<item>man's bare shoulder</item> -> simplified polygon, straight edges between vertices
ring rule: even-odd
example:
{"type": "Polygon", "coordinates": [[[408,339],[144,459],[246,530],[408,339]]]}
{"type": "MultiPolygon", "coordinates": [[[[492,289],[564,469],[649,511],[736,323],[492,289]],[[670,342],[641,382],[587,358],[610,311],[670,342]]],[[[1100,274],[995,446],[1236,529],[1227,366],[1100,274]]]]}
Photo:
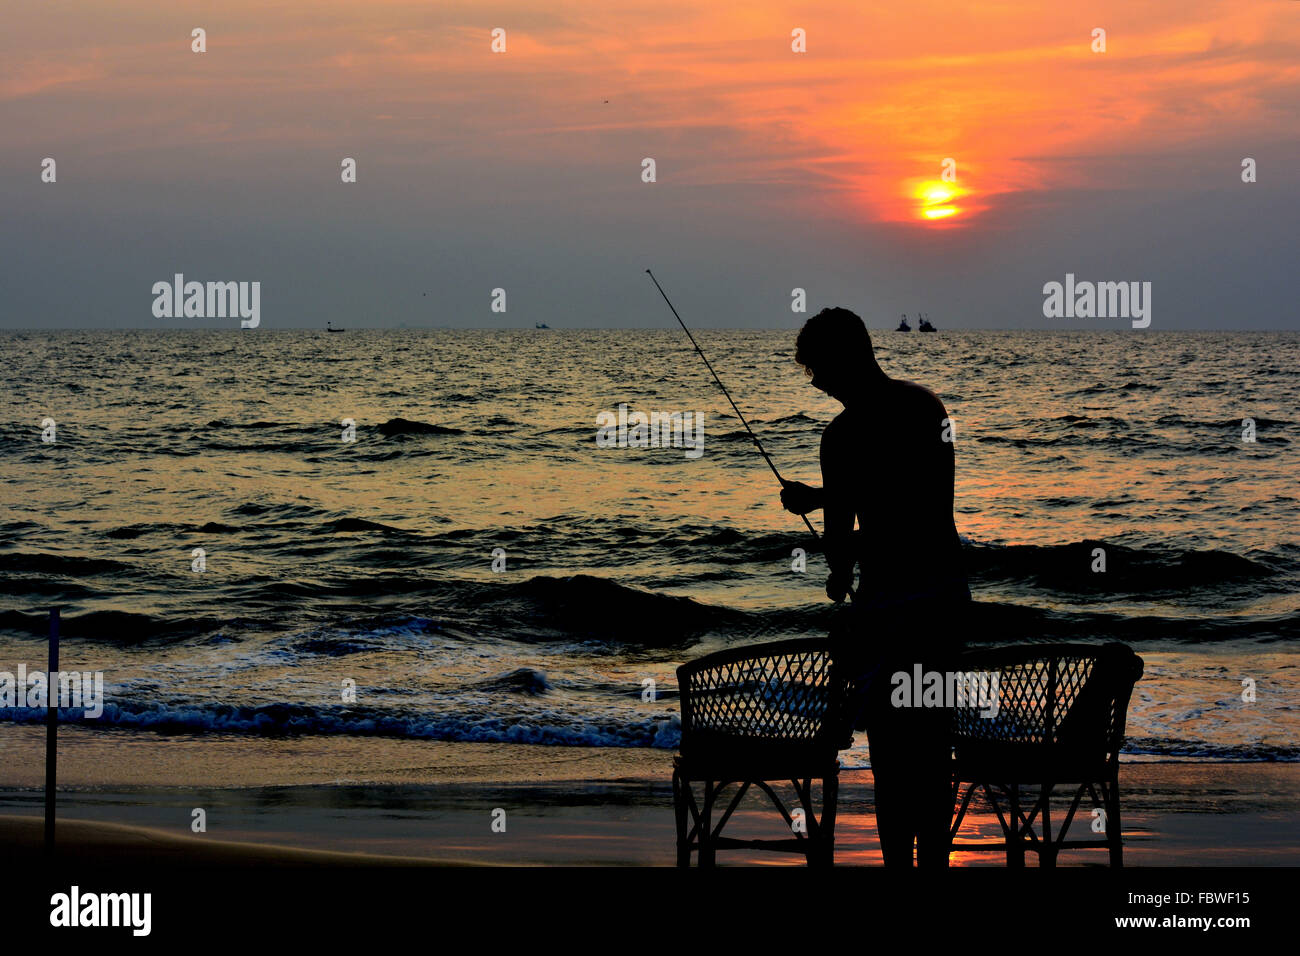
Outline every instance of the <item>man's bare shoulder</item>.
{"type": "Polygon", "coordinates": [[[914,382],[898,379],[892,379],[900,403],[909,409],[924,413],[936,413],[942,415],[947,414],[944,404],[935,392],[924,386],[914,382]]]}

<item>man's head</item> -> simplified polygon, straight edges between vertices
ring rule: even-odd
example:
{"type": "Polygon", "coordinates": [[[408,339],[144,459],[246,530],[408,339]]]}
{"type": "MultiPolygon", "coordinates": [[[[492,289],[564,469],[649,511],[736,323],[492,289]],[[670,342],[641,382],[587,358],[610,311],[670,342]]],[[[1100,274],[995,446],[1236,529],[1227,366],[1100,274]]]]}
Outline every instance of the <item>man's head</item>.
{"type": "Polygon", "coordinates": [[[804,367],[814,386],[842,401],[849,395],[884,375],[876,361],[870,336],[862,319],[852,311],[842,308],[827,308],[808,319],[799,333],[796,342],[795,360],[804,367]]]}

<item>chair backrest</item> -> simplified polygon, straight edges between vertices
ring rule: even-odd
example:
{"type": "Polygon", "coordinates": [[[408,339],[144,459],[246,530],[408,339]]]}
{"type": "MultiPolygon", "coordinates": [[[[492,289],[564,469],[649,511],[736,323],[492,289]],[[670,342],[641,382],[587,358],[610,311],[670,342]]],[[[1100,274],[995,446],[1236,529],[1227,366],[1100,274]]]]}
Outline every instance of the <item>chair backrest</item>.
{"type": "Polygon", "coordinates": [[[961,654],[958,668],[971,672],[997,676],[997,710],[992,716],[985,716],[993,707],[969,700],[953,711],[953,735],[955,744],[1012,744],[1065,749],[1115,756],[1123,744],[1127,710],[1133,687],[1143,672],[1143,660],[1120,642],[1102,645],[1052,644],[981,649],[961,654]]]}
{"type": "Polygon", "coordinates": [[[704,656],[677,668],[680,693],[683,752],[723,739],[770,743],[801,744],[838,750],[852,745],[851,683],[833,664],[829,639],[792,639],[729,649],[704,656]]]}

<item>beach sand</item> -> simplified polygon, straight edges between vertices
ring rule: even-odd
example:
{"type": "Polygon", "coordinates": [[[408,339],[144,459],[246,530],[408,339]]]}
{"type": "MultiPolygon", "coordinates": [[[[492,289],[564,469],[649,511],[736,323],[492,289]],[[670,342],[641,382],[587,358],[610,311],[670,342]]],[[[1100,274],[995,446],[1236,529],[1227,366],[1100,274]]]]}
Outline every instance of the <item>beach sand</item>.
{"type": "MultiPolygon", "coordinates": [[[[674,828],[670,785],[671,753],[664,750],[458,743],[381,738],[271,739],[236,736],[153,736],[69,727],[60,730],[58,851],[61,858],[91,865],[102,863],[203,866],[475,864],[554,865],[671,865],[674,861],[674,828]],[[206,833],[191,831],[195,808],[206,814],[206,833]],[[504,810],[505,833],[492,829],[504,810]]],[[[1120,767],[1128,866],[1261,866],[1300,865],[1300,764],[1130,761],[1120,767]]],[[[4,789],[0,791],[0,838],[20,858],[40,855],[44,730],[35,726],[6,731],[4,789]]],[[[849,770],[842,773],[835,862],[842,865],[880,866],[870,770],[849,770]]],[[[758,797],[746,798],[727,830],[736,837],[782,836],[780,818],[758,797]]],[[[960,838],[969,843],[1001,840],[995,817],[986,809],[969,817],[960,838]]],[[[722,854],[721,864],[801,864],[798,856],[740,851],[722,854]]],[[[952,855],[956,866],[1003,866],[1001,853],[964,851],[952,855]]],[[[1059,865],[1106,865],[1105,851],[1064,851],[1059,865]]],[[[1088,837],[1086,814],[1073,825],[1071,838],[1088,837]]]]}

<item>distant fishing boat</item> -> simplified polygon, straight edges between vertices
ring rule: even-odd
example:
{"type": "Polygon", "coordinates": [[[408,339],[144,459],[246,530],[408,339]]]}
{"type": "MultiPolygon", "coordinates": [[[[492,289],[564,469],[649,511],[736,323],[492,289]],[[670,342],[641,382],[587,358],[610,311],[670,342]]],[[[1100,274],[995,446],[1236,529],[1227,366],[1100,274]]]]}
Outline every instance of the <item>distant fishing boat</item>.
{"type": "Polygon", "coordinates": [[[330,322],[327,321],[327,325],[326,332],[342,332],[346,329],[338,328],[333,328],[330,322]]]}
{"type": "Polygon", "coordinates": [[[918,330],[921,332],[934,332],[938,330],[929,322],[928,317],[920,317],[920,313],[918,313],[919,321],[918,330]]]}
{"type": "Polygon", "coordinates": [[[895,331],[902,332],[908,332],[912,331],[911,327],[907,324],[906,314],[903,314],[900,324],[895,331]]]}
{"type": "Polygon", "coordinates": [[[550,329],[549,325],[540,322],[535,324],[535,329],[550,329]]]}

